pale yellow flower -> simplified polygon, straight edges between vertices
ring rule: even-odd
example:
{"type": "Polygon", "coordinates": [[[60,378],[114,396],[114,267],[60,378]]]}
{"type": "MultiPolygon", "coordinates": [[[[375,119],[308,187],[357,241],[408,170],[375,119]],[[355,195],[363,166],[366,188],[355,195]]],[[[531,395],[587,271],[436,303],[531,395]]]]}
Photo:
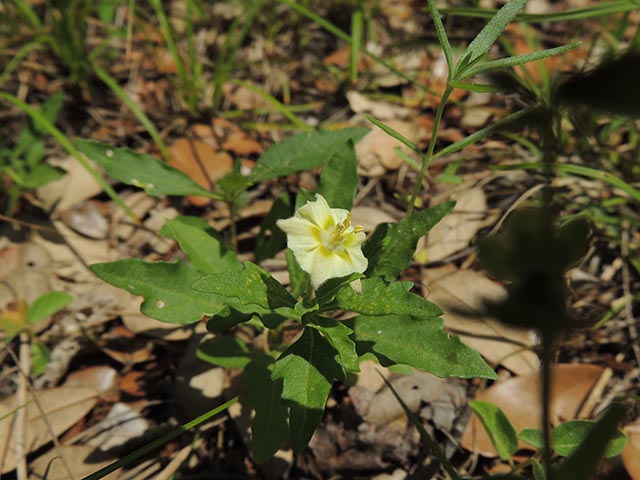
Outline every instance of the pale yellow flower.
{"type": "Polygon", "coordinates": [[[277,221],[277,226],[287,234],[287,245],[292,251],[298,263],[303,270],[310,274],[313,286],[317,288],[328,279],[345,276],[355,272],[362,273],[366,270],[368,263],[362,252],[361,247],[365,239],[365,234],[360,226],[353,227],[350,222],[352,214],[346,209],[330,208],[325,199],[318,194],[315,202],[309,202],[297,210],[293,217],[277,221]]]}

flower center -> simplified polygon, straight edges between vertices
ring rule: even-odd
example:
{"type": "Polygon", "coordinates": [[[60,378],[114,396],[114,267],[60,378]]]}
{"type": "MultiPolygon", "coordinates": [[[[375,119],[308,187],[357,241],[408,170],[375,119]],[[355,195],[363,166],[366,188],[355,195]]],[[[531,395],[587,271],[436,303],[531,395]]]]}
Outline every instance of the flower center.
{"type": "Polygon", "coordinates": [[[351,221],[351,213],[349,212],[345,220],[330,228],[323,232],[322,238],[322,242],[325,247],[330,250],[334,250],[343,244],[348,236],[361,231],[362,227],[358,226],[354,227],[351,232],[346,232],[351,226],[350,219],[351,221]]]}

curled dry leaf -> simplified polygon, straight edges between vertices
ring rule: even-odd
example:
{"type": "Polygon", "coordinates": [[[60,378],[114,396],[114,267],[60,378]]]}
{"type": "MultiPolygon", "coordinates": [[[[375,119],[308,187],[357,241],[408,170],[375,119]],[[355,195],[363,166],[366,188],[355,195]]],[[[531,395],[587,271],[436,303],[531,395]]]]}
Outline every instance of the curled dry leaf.
{"type": "Polygon", "coordinates": [[[622,453],[622,459],[627,472],[632,480],[640,480],[640,417],[634,423],[625,427],[624,432],[627,436],[627,442],[622,453]]]}
{"type": "Polygon", "coordinates": [[[530,329],[522,329],[502,324],[495,320],[481,316],[484,300],[499,301],[506,293],[504,288],[480,273],[469,270],[459,270],[448,268],[423,270],[423,285],[425,285],[425,297],[442,308],[445,328],[461,336],[463,342],[476,350],[494,364],[501,364],[513,372],[520,375],[538,371],[539,361],[537,355],[530,350],[536,345],[536,333],[530,329]],[[468,312],[472,315],[466,315],[461,312],[468,312]]]}
{"type": "Polygon", "coordinates": [[[93,389],[102,394],[110,392],[116,389],[118,384],[118,372],[111,367],[103,365],[98,365],[85,368],[72,372],[67,378],[64,384],[67,387],[88,387],[93,389]]]}
{"type": "MultiPolygon", "coordinates": [[[[50,428],[55,436],[59,436],[84,417],[95,405],[98,394],[94,389],[83,387],[60,387],[52,389],[35,391],[36,398],[30,397],[30,401],[27,405],[27,421],[26,442],[29,452],[33,452],[51,441],[50,428]],[[44,417],[41,413],[40,408],[44,411],[44,417]]],[[[2,461],[0,469],[0,473],[6,473],[15,469],[17,461],[15,453],[15,445],[16,433],[13,429],[16,405],[13,397],[9,397],[0,402],[0,457],[2,461]]]]}
{"type": "MultiPolygon", "coordinates": [[[[540,428],[541,421],[540,412],[540,376],[537,372],[499,382],[479,394],[475,399],[492,403],[500,407],[518,432],[524,429],[540,428]]],[[[552,365],[552,377],[550,411],[551,421],[554,426],[569,420],[575,419],[581,406],[605,369],[595,365],[567,364],[552,365]]],[[[461,440],[461,445],[465,448],[489,457],[499,456],[484,428],[474,414],[468,425],[461,440]]],[[[519,448],[531,448],[526,444],[519,441],[519,448]]]]}

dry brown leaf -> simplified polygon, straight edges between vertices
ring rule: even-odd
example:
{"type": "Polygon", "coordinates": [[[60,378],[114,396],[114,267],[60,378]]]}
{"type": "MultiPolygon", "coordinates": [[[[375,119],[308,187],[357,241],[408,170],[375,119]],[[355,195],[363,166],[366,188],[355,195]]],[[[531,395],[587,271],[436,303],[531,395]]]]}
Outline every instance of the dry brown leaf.
{"type": "MultiPolygon", "coordinates": [[[[214,181],[222,177],[226,172],[231,171],[233,164],[233,160],[230,155],[225,152],[219,152],[215,150],[207,143],[203,141],[186,138],[179,138],[175,140],[174,144],[168,147],[171,158],[170,165],[184,172],[203,188],[210,190],[214,181]]],[[[191,203],[197,206],[201,206],[208,205],[212,200],[206,197],[189,196],[188,199],[191,203]]]]}
{"type": "MultiPolygon", "coordinates": [[[[81,419],[94,407],[98,393],[93,388],[79,387],[60,387],[36,392],[37,404],[31,396],[27,408],[27,423],[26,444],[29,452],[35,451],[51,441],[49,427],[55,436],[59,436],[81,419]],[[44,412],[44,419],[41,413],[38,404],[44,412]]],[[[4,458],[0,471],[6,473],[15,469],[17,461],[15,454],[15,438],[16,433],[13,427],[13,422],[16,406],[14,397],[9,397],[0,402],[0,459],[4,458]]]]}
{"type": "Polygon", "coordinates": [[[455,196],[456,205],[453,211],[444,217],[430,232],[427,239],[426,258],[430,263],[443,260],[455,253],[466,248],[475,237],[487,212],[487,205],[485,193],[481,187],[466,189],[455,196]]]}
{"type": "MultiPolygon", "coordinates": [[[[540,428],[540,374],[534,373],[509,379],[495,384],[477,395],[476,399],[492,403],[500,407],[518,432],[524,429],[540,428]]],[[[605,368],[596,365],[576,364],[561,364],[551,366],[552,377],[550,411],[550,420],[554,426],[576,418],[578,411],[605,368]]],[[[465,448],[493,458],[498,455],[484,428],[474,415],[467,426],[460,444],[465,448]]],[[[525,443],[519,442],[520,448],[530,448],[525,443]]]]}
{"type": "Polygon", "coordinates": [[[355,90],[346,92],[346,97],[353,112],[360,114],[368,113],[377,119],[386,123],[390,120],[394,120],[400,118],[406,118],[411,114],[412,109],[393,103],[377,100],[373,100],[355,90]]]}
{"type": "Polygon", "coordinates": [[[108,206],[99,202],[91,201],[87,201],[78,204],[62,212],[60,217],[65,224],[75,231],[83,235],[93,239],[104,239],[108,236],[109,223],[105,215],[108,211],[108,206]]]}
{"type": "Polygon", "coordinates": [[[127,404],[120,402],[115,403],[105,418],[93,428],[100,433],[90,439],[88,443],[105,451],[122,446],[133,440],[141,438],[149,432],[151,425],[149,421],[141,415],[140,411],[145,402],[140,405],[127,404]]]}
{"type": "Polygon", "coordinates": [[[634,423],[624,428],[624,432],[627,436],[627,442],[622,453],[622,459],[627,472],[632,480],[640,480],[640,417],[634,423]]]}
{"type": "MultiPolygon", "coordinates": [[[[398,168],[402,165],[403,161],[395,152],[395,148],[399,147],[411,157],[412,153],[406,146],[377,127],[374,127],[361,141],[356,144],[356,153],[358,158],[359,166],[370,176],[382,175],[387,170],[393,170],[398,168]],[[383,168],[379,168],[380,164],[383,168]]],[[[414,122],[407,122],[396,120],[389,120],[384,123],[412,141],[417,142],[420,137],[420,126],[414,122]]]]}
{"type": "MultiPolygon", "coordinates": [[[[58,448],[54,448],[37,458],[29,465],[31,472],[29,480],[67,480],[70,478],[67,470],[62,460],[63,458],[71,471],[78,479],[93,473],[115,461],[116,459],[105,453],[93,447],[86,445],[65,445],[58,448]]],[[[117,480],[120,476],[119,470],[101,478],[108,480],[117,480]]]]}
{"type": "Polygon", "coordinates": [[[476,350],[494,364],[501,364],[518,375],[538,371],[539,361],[537,355],[529,350],[536,344],[536,336],[534,330],[522,329],[500,323],[487,317],[473,318],[461,314],[460,310],[478,314],[483,311],[483,300],[500,300],[506,293],[503,287],[479,273],[468,270],[458,270],[449,268],[423,270],[423,282],[425,289],[424,296],[444,310],[443,318],[445,327],[460,335],[463,342],[476,350]]]}
{"type": "Polygon", "coordinates": [[[237,125],[225,119],[219,118],[212,119],[212,126],[215,133],[219,138],[223,139],[222,143],[222,147],[239,155],[259,154],[263,152],[263,146],[253,139],[237,125]]]}
{"type": "Polygon", "coordinates": [[[114,369],[108,366],[100,365],[96,365],[72,372],[67,378],[64,384],[65,387],[89,387],[102,394],[115,390],[118,384],[118,372],[114,369]]]}

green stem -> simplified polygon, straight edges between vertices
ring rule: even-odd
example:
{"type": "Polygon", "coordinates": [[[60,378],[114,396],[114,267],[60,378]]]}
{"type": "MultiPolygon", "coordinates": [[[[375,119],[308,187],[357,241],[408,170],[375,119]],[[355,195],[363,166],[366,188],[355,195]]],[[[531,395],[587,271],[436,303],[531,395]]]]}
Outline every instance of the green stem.
{"type": "Polygon", "coordinates": [[[445,106],[453,89],[454,88],[449,85],[448,84],[441,98],[435,113],[434,124],[427,152],[423,159],[421,167],[409,204],[407,211],[407,216],[411,214],[418,194],[427,171],[433,159],[436,141],[445,106]]]}
{"type": "Polygon", "coordinates": [[[98,480],[120,468],[128,465],[183,434],[193,428],[206,422],[238,401],[238,397],[235,397],[191,421],[186,423],[174,430],[138,449],[119,460],[83,478],[82,480],[98,480]]]}

